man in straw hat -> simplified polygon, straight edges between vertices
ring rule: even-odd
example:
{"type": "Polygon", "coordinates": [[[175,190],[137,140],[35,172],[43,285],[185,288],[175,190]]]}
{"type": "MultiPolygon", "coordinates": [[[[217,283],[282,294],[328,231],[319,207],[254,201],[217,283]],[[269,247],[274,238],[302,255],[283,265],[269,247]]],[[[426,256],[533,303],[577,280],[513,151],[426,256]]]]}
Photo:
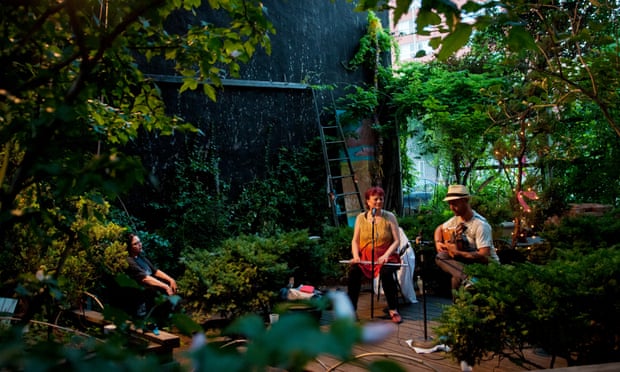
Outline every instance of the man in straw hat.
{"type": "Polygon", "coordinates": [[[463,272],[464,265],[470,263],[480,263],[499,262],[492,238],[492,228],[485,218],[472,209],[470,202],[470,193],[465,185],[450,185],[444,201],[448,202],[450,208],[455,215],[435,229],[434,237],[437,253],[435,261],[440,268],[452,276],[451,283],[453,291],[457,289],[462,285],[468,286],[472,284],[463,272]]]}

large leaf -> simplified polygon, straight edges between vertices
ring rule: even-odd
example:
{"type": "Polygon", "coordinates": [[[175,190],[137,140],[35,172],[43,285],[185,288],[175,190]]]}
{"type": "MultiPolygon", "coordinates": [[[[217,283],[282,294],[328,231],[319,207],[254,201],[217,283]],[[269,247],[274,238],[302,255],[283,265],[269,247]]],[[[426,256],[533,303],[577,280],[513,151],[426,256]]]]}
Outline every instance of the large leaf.
{"type": "Polygon", "coordinates": [[[467,44],[468,41],[473,29],[472,25],[464,23],[458,23],[454,31],[444,38],[442,42],[442,46],[438,54],[438,60],[445,60],[467,44]]]}
{"type": "Polygon", "coordinates": [[[537,50],[535,41],[531,34],[526,30],[524,26],[520,26],[516,25],[516,26],[511,27],[508,33],[507,42],[510,50],[517,51],[524,49],[533,50],[537,50]]]}

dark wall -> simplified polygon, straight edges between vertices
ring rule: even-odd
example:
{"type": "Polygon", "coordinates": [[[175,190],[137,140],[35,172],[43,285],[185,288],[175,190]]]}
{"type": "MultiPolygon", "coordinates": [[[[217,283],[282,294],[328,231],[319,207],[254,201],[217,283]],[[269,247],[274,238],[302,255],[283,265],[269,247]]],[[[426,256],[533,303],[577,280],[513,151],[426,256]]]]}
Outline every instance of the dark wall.
{"type": "Polygon", "coordinates": [[[197,141],[213,143],[216,150],[222,179],[232,185],[241,184],[263,176],[267,168],[267,164],[280,147],[293,148],[302,146],[316,136],[317,119],[311,90],[244,87],[226,87],[217,94],[217,101],[213,102],[200,91],[186,92],[179,96],[176,92],[177,85],[165,85],[163,91],[167,102],[171,102],[186,120],[198,126],[205,135],[197,137],[197,141]]]}
{"type": "Polygon", "coordinates": [[[305,82],[311,84],[344,84],[365,80],[361,73],[348,71],[344,66],[356,53],[359,41],[366,31],[367,25],[367,14],[353,11],[353,6],[342,0],[335,1],[325,0],[285,1],[264,1],[269,15],[278,33],[272,37],[272,54],[268,57],[262,50],[242,71],[242,78],[248,79],[291,82],[305,82]]]}
{"type": "MultiPolygon", "coordinates": [[[[267,10],[268,18],[273,24],[277,33],[270,36],[272,51],[269,56],[263,49],[258,49],[250,62],[241,65],[240,79],[263,81],[317,84],[344,84],[366,80],[362,71],[349,71],[344,66],[356,53],[359,41],[366,31],[367,25],[367,13],[354,11],[354,6],[343,0],[267,0],[262,2],[267,10]]],[[[179,13],[168,22],[167,30],[171,33],[183,33],[186,29],[186,24],[203,21],[226,27],[225,14],[213,11],[203,0],[203,6],[196,15],[187,12],[179,13]]],[[[156,62],[148,65],[144,64],[144,71],[148,73],[161,74],[165,73],[174,74],[171,63],[156,62]]],[[[382,20],[387,28],[387,13],[383,13],[382,20]]]]}
{"type": "MultiPolygon", "coordinates": [[[[221,160],[219,164],[222,179],[231,184],[233,190],[238,190],[240,185],[264,174],[269,156],[282,146],[290,148],[302,146],[318,135],[317,116],[326,107],[333,106],[333,101],[343,94],[345,87],[351,84],[363,84],[367,79],[363,70],[352,71],[343,67],[356,53],[360,38],[365,34],[367,26],[367,13],[354,12],[354,6],[343,0],[332,1],[328,0],[265,0],[264,4],[278,33],[271,35],[272,51],[270,56],[260,49],[251,61],[241,67],[241,80],[249,85],[226,85],[218,93],[216,102],[210,101],[199,89],[178,94],[180,84],[171,79],[160,79],[159,83],[170,114],[177,115],[199,127],[205,135],[190,139],[208,144],[221,160]],[[303,84],[322,85],[334,85],[336,90],[313,92],[309,89],[300,89],[303,84]],[[283,88],[281,83],[291,83],[295,87],[283,88]]],[[[144,150],[142,158],[153,179],[157,179],[164,188],[177,161],[185,156],[184,151],[188,138],[176,138],[145,136],[143,142],[136,147],[144,150]]],[[[196,15],[180,14],[168,25],[172,32],[185,29],[185,23],[199,20],[210,20],[214,23],[222,22],[221,15],[214,14],[207,5],[196,15]]],[[[142,68],[147,73],[161,75],[173,75],[167,64],[156,61],[142,68]]],[[[387,26],[387,13],[382,16],[387,26]]],[[[316,167],[325,167],[319,160],[316,167]]]]}

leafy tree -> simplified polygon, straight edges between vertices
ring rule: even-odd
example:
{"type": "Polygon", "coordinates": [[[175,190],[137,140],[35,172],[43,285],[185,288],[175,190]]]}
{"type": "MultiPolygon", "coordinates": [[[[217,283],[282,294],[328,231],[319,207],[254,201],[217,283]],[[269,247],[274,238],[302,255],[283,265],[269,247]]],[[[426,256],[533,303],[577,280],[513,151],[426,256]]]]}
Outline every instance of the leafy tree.
{"type": "MultiPolygon", "coordinates": [[[[260,3],[240,0],[210,1],[209,6],[225,15],[222,26],[205,23],[189,25],[184,34],[166,33],[165,23],[173,13],[191,12],[201,5],[200,1],[151,1],[135,0],[112,6],[106,1],[24,2],[8,2],[0,8],[0,62],[5,66],[0,75],[0,236],[3,246],[13,248],[12,256],[20,256],[24,247],[38,247],[31,257],[41,256],[52,248],[59,250],[59,257],[70,257],[77,254],[78,244],[88,242],[70,231],[75,219],[70,207],[71,201],[96,189],[104,198],[117,195],[145,178],[138,159],[123,155],[123,149],[142,131],[154,131],[165,136],[181,131],[195,131],[193,127],[167,115],[157,87],[142,75],[136,64],[138,56],[176,61],[175,68],[185,79],[181,90],[194,89],[201,81],[206,95],[214,99],[214,88],[220,84],[220,74],[228,69],[230,76],[236,76],[241,62],[248,61],[258,47],[270,48],[268,35],[274,31],[260,3]],[[14,234],[15,228],[33,227],[28,241],[19,240],[22,234],[14,234]]],[[[63,272],[63,265],[71,261],[59,260],[56,273],[63,272]]]]}
{"type": "MultiPolygon", "coordinates": [[[[614,203],[618,188],[616,172],[607,162],[614,159],[618,140],[609,137],[615,126],[613,122],[607,127],[601,127],[601,123],[609,122],[605,110],[616,110],[618,100],[614,98],[617,78],[610,78],[610,88],[600,87],[602,79],[607,80],[608,70],[598,73],[596,66],[609,60],[610,37],[590,38],[588,33],[616,35],[613,9],[602,4],[600,13],[575,8],[578,4],[539,6],[530,11],[524,3],[510,2],[510,8],[500,11],[489,6],[475,24],[479,31],[473,34],[469,52],[462,58],[453,58],[440,65],[447,71],[447,77],[440,87],[451,87],[462,71],[494,77],[498,83],[477,91],[467,91],[461,96],[456,94],[460,101],[469,99],[471,94],[476,95],[476,111],[488,124],[468,133],[473,124],[459,118],[465,125],[457,131],[447,132],[438,125],[446,115],[441,105],[432,106],[433,101],[419,102],[428,96],[418,93],[430,89],[425,77],[434,73],[431,68],[414,73],[402,68],[403,87],[410,81],[414,94],[404,95],[398,112],[405,114],[408,131],[432,119],[427,134],[438,147],[429,149],[444,161],[463,159],[463,164],[472,166],[478,174],[471,174],[467,167],[452,166],[459,182],[458,174],[473,175],[472,183],[485,187],[502,173],[508,190],[514,190],[510,203],[515,213],[515,243],[524,226],[541,226],[546,213],[559,214],[564,207],[560,201],[606,201],[614,203]],[[519,201],[525,195],[534,198],[533,190],[546,199],[536,201],[526,209],[519,201]],[[591,84],[601,96],[611,98],[600,102],[586,94],[591,84]],[[462,147],[459,137],[470,134],[474,148],[462,147]],[[481,144],[491,143],[492,147],[475,147],[476,139],[482,139],[481,144]],[[593,143],[594,133],[609,140],[593,143]],[[549,31],[563,28],[568,31],[555,35],[549,31]],[[575,43],[576,37],[583,41],[582,47],[575,43]],[[517,19],[519,23],[508,23],[507,19],[517,19]],[[407,110],[412,107],[416,110],[413,116],[407,110]],[[475,180],[481,173],[487,179],[475,180]],[[596,180],[596,185],[584,180],[596,180]],[[429,110],[420,112],[419,106],[429,110]],[[535,41],[530,35],[538,35],[535,41]]],[[[458,109],[448,105],[450,116],[459,117],[458,109]]],[[[472,9],[467,4],[461,8],[463,13],[472,9]]],[[[454,30],[451,35],[465,31],[454,30]]]]}
{"type": "MultiPolygon", "coordinates": [[[[531,65],[531,73],[538,75],[545,85],[553,87],[556,104],[581,99],[593,102],[599,109],[610,128],[620,137],[620,127],[617,120],[619,107],[618,90],[620,86],[620,61],[618,54],[620,35],[618,31],[618,21],[619,3],[614,0],[599,2],[584,0],[569,2],[508,0],[500,5],[494,2],[467,1],[459,7],[454,1],[423,0],[416,21],[418,35],[430,35],[434,31],[439,32],[431,39],[431,45],[438,49],[437,58],[445,60],[467,45],[473,32],[497,27],[503,30],[504,37],[501,44],[511,51],[516,64],[526,62],[531,65]]],[[[397,0],[394,14],[395,22],[408,10],[413,0],[397,0]]],[[[359,8],[389,7],[388,1],[360,1],[359,8]]]]}
{"type": "MultiPolygon", "coordinates": [[[[600,126],[603,119],[600,112],[592,102],[578,100],[564,105],[560,112],[559,120],[555,121],[552,130],[552,134],[546,144],[537,149],[546,190],[553,188],[553,198],[563,200],[567,203],[577,203],[581,202],[602,203],[616,205],[617,197],[620,193],[620,169],[616,166],[620,150],[620,139],[609,126],[600,126]]],[[[546,213],[549,217],[555,214],[560,215],[557,210],[550,210],[546,213]]]]}
{"type": "MultiPolygon", "coordinates": [[[[618,67],[609,61],[608,45],[612,40],[599,34],[604,31],[614,33],[615,25],[609,20],[614,11],[603,4],[596,15],[590,5],[581,10],[579,3],[539,5],[531,9],[526,5],[515,1],[509,13],[521,19],[523,31],[498,21],[482,31],[486,38],[477,36],[491,52],[492,60],[514,68],[505,75],[512,83],[495,92],[497,105],[489,107],[489,115],[502,134],[494,144],[494,156],[502,167],[515,196],[511,202],[516,213],[513,245],[521,234],[522,226],[540,226],[544,220],[541,215],[560,214],[562,208],[557,201],[562,199],[566,201],[613,201],[618,189],[617,177],[613,170],[605,168],[603,158],[612,160],[618,139],[608,137],[617,125],[608,119],[606,112],[617,110],[617,79],[612,78],[600,88],[602,80],[607,81],[607,67],[601,72],[597,64],[609,62],[612,70],[618,67]],[[531,190],[537,190],[547,199],[538,205],[550,211],[527,207],[518,199],[523,197],[536,198],[531,190]],[[589,176],[602,181],[596,187],[588,188],[582,179],[576,179],[570,174],[579,174],[583,177],[586,168],[589,176]],[[516,33],[523,32],[523,48],[518,48],[514,38],[508,37],[507,28],[516,33]],[[610,142],[607,148],[591,141],[593,133],[608,138],[610,142]],[[593,161],[592,154],[600,165],[584,168],[578,165],[593,161]],[[600,196],[595,196],[592,190],[597,190],[600,196]],[[606,121],[610,126],[601,126],[606,121]],[[591,39],[590,34],[599,36],[591,39]],[[610,97],[613,103],[606,102],[610,97]]],[[[496,13],[498,19],[504,16],[496,13]]]]}
{"type": "Polygon", "coordinates": [[[438,159],[445,159],[437,165],[445,165],[446,171],[450,176],[451,182],[467,184],[473,170],[480,165],[486,165],[490,148],[488,144],[493,142],[497,136],[497,132],[491,130],[493,125],[487,113],[487,106],[493,102],[493,98],[488,92],[506,83],[504,79],[489,73],[471,73],[465,70],[453,71],[439,64],[426,65],[410,64],[398,70],[400,80],[393,85],[394,105],[400,107],[401,122],[411,126],[407,131],[419,133],[423,149],[426,153],[435,154],[438,159]]]}

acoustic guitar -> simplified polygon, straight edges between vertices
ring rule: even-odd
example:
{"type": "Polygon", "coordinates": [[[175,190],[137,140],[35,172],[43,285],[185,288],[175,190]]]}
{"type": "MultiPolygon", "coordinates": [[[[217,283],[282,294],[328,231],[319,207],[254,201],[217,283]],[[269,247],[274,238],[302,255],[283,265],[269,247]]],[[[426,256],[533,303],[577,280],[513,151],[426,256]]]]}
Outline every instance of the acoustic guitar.
{"type": "Polygon", "coordinates": [[[463,224],[461,224],[462,228],[461,234],[458,234],[456,228],[446,229],[442,230],[443,234],[443,238],[444,242],[456,244],[457,250],[462,251],[475,251],[470,246],[466,236],[465,237],[465,232],[468,228],[463,224]]]}

